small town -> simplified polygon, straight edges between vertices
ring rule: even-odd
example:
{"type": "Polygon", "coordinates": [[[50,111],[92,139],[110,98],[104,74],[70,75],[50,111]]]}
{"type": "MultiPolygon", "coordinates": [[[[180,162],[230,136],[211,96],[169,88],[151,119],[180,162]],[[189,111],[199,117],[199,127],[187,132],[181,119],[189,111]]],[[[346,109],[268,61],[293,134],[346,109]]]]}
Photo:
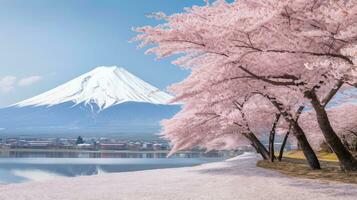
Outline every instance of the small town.
{"type": "Polygon", "coordinates": [[[89,150],[96,151],[100,150],[129,151],[165,151],[170,149],[170,145],[166,142],[162,140],[160,141],[142,141],[138,140],[134,141],[126,140],[122,140],[110,138],[82,138],[80,135],[76,138],[10,138],[0,139],[0,149],[42,149],[65,150],[89,150]]]}

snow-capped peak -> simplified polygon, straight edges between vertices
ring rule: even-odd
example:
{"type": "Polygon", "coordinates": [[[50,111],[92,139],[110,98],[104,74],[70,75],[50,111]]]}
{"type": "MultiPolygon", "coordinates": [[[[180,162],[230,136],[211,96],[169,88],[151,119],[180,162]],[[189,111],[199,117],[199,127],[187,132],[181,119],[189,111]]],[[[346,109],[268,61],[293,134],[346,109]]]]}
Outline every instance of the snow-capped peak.
{"type": "Polygon", "coordinates": [[[95,104],[102,110],[114,105],[126,102],[143,102],[155,104],[167,104],[172,98],[172,96],[147,83],[129,72],[123,68],[113,66],[111,67],[101,66],[70,81],[53,89],[39,95],[15,104],[13,105],[18,107],[31,106],[51,106],[67,102],[72,102],[76,104],[95,104]]]}

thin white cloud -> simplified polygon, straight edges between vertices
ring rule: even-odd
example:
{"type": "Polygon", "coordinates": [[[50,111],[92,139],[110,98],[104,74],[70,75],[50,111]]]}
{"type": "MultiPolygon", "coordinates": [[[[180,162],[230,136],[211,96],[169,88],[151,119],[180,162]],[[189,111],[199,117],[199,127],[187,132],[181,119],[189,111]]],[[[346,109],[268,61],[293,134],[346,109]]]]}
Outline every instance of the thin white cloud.
{"type": "Polygon", "coordinates": [[[14,76],[6,76],[1,78],[0,79],[0,91],[6,93],[10,92],[10,91],[14,90],[17,78],[14,76]]]}
{"type": "Polygon", "coordinates": [[[17,80],[19,79],[15,76],[7,75],[9,76],[0,77],[0,92],[3,93],[7,93],[13,91],[17,86],[22,87],[31,85],[43,79],[42,78],[42,77],[37,75],[26,77],[19,80],[17,80]]]}
{"type": "Polygon", "coordinates": [[[18,85],[21,86],[28,86],[33,84],[41,80],[42,78],[43,77],[39,76],[35,75],[37,76],[30,76],[22,79],[18,81],[18,85]]]}

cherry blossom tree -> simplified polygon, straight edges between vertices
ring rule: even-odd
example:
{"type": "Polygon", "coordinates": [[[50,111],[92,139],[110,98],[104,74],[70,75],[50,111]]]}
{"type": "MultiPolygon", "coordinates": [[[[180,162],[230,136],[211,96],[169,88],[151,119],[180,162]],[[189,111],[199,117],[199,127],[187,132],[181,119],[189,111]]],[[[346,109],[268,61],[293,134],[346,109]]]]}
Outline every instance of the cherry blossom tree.
{"type": "MultiPolygon", "coordinates": [[[[182,101],[186,104],[190,103],[185,112],[196,109],[200,109],[199,113],[202,113],[206,110],[219,109],[214,112],[217,113],[221,113],[216,115],[227,118],[230,124],[233,123],[241,127],[245,127],[242,132],[250,132],[253,130],[254,133],[263,134],[272,130],[270,135],[273,136],[275,132],[274,130],[277,122],[276,118],[274,118],[278,111],[271,103],[261,96],[254,99],[251,97],[247,99],[248,96],[258,96],[251,92],[260,87],[267,93],[269,85],[264,86],[258,81],[249,81],[249,85],[247,81],[241,79],[238,85],[241,87],[237,87],[237,81],[226,81],[223,83],[216,82],[222,79],[220,77],[215,75],[214,71],[200,71],[207,69],[203,67],[199,67],[194,69],[193,73],[184,81],[171,87],[172,92],[178,95],[174,101],[182,101]],[[236,115],[231,115],[230,107],[233,105],[243,114],[240,118],[236,115]],[[240,103],[241,99],[245,99],[243,102],[250,100],[245,107],[244,112],[240,103]],[[235,118],[230,117],[232,116],[236,116],[235,118]],[[249,123],[255,126],[249,125],[249,123]],[[247,115],[244,114],[246,111],[247,115]]],[[[186,129],[186,133],[181,133],[173,128],[172,131],[173,135],[169,138],[176,143],[175,138],[186,138],[185,134],[195,134],[199,141],[201,133],[194,133],[191,128],[186,129]]],[[[274,140],[271,137],[270,144],[270,155],[264,157],[269,157],[272,162],[274,159],[273,145],[274,140]]],[[[300,140],[305,140],[300,143],[305,144],[309,146],[307,140],[303,137],[304,133],[296,131],[301,134],[300,140]]],[[[295,103],[296,98],[284,98],[285,102],[295,103]]],[[[319,164],[315,155],[315,161],[311,162],[314,167],[319,168],[319,164]]],[[[229,69],[227,67],[226,71],[232,73],[233,68],[229,69]]],[[[305,148],[310,150],[314,156],[314,154],[311,148],[305,148]]],[[[176,116],[175,120],[179,119],[181,116],[176,116]]],[[[171,134],[166,131],[163,132],[167,135],[171,134]]],[[[279,90],[280,95],[284,90],[279,90]]],[[[275,88],[274,86],[274,91],[279,91],[275,88]]],[[[168,124],[164,124],[165,129],[168,124]]],[[[305,147],[306,145],[301,145],[305,147]]]]}
{"type": "MultiPolygon", "coordinates": [[[[250,144],[255,148],[257,152],[261,154],[264,159],[268,159],[270,156],[268,152],[264,146],[253,132],[249,123],[250,117],[245,114],[247,109],[253,110],[254,106],[251,102],[248,102],[248,97],[239,99],[227,93],[227,94],[222,93],[212,98],[205,98],[205,95],[210,95],[216,89],[212,88],[208,91],[202,92],[198,95],[194,95],[183,97],[179,97],[180,101],[184,103],[182,110],[171,119],[163,121],[163,132],[166,138],[170,139],[175,144],[171,152],[172,153],[184,149],[199,146],[205,147],[208,149],[227,149],[236,147],[243,144],[250,144]]],[[[257,133],[262,134],[262,127],[256,127],[257,133]]],[[[271,113],[263,119],[265,124],[271,113]]]]}
{"type": "MultiPolygon", "coordinates": [[[[222,0],[203,6],[195,6],[182,13],[166,16],[161,13],[155,17],[166,21],[155,27],[147,26],[136,29],[140,33],[136,39],[142,41],[141,46],[151,46],[147,52],[156,54],[160,58],[178,54],[179,58],[174,61],[175,64],[192,69],[192,76],[196,76],[196,83],[205,82],[201,84],[195,84],[191,82],[180,89],[188,89],[182,96],[196,95],[200,91],[198,87],[210,87],[217,84],[223,84],[244,79],[248,82],[256,81],[276,87],[275,94],[284,86],[284,95],[294,94],[300,103],[285,103],[281,95],[274,95],[268,93],[260,87],[254,87],[250,92],[257,92],[269,100],[289,123],[293,124],[293,131],[299,140],[299,136],[304,137],[303,131],[294,120],[292,112],[302,106],[311,105],[316,113],[316,118],[320,129],[326,141],[336,154],[343,170],[357,170],[357,161],[345,147],[331,125],[330,120],[326,111],[326,106],[344,84],[355,85],[357,48],[356,44],[357,32],[357,2],[349,0],[300,0],[296,1],[284,0],[274,0],[236,1],[229,3],[222,0]],[[198,77],[206,78],[210,75],[215,76],[215,82],[207,81],[198,77]],[[203,76],[196,75],[203,72],[203,76]]],[[[316,157],[306,141],[304,154],[313,161],[316,157]]],[[[300,138],[300,142],[308,140],[300,138]]]]}
{"type": "MultiPolygon", "coordinates": [[[[356,135],[357,127],[357,105],[353,104],[345,103],[345,104],[327,109],[327,114],[331,120],[331,125],[334,129],[340,138],[345,138],[345,146],[354,146],[353,142],[357,139],[357,133],[356,135]]],[[[315,148],[319,148],[320,144],[324,142],[324,138],[315,119],[316,115],[314,112],[310,111],[309,112],[305,112],[301,115],[300,124],[304,130],[309,130],[307,137],[311,138],[312,144],[315,148]]]]}

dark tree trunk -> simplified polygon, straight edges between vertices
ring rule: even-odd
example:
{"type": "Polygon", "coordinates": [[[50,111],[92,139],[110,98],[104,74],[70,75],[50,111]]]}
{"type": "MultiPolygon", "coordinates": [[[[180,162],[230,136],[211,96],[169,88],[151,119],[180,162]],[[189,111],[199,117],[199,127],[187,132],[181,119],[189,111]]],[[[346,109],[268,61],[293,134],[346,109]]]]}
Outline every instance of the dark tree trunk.
{"type": "Polygon", "coordinates": [[[311,102],[316,113],[317,119],[317,121],[322,132],[324,136],[326,142],[331,148],[337,156],[340,162],[340,164],[341,170],[346,171],[356,171],[357,169],[357,161],[352,155],[346,148],[331,126],[327,113],[324,107],[319,102],[315,93],[314,92],[310,92],[307,96],[311,99],[311,102]]]}
{"type": "MultiPolygon", "coordinates": [[[[264,96],[276,107],[284,118],[292,127],[292,131],[298,142],[298,146],[300,146],[301,147],[304,154],[311,169],[321,169],[320,164],[315,153],[309,143],[302,128],[298,125],[297,119],[293,119],[293,118],[288,112],[283,109],[283,104],[281,103],[275,98],[268,95],[262,95],[264,96]]],[[[298,108],[298,112],[297,114],[302,111],[304,107],[302,106],[298,108]]]]}
{"type": "Polygon", "coordinates": [[[245,116],[245,114],[243,111],[243,107],[245,103],[249,98],[248,95],[241,104],[237,101],[232,102],[241,113],[242,118],[245,124],[246,125],[242,125],[238,123],[233,123],[240,127],[244,127],[247,129],[246,132],[243,132],[243,135],[250,141],[252,146],[256,149],[257,153],[260,153],[264,160],[267,160],[269,157],[269,153],[265,147],[254,134],[250,129],[249,126],[249,124],[245,116]]]}
{"type": "Polygon", "coordinates": [[[292,127],[294,136],[295,136],[298,142],[298,145],[301,147],[304,154],[310,167],[313,169],[321,169],[320,164],[316,155],[309,143],[306,137],[304,132],[298,123],[294,122],[293,126],[292,127]]]}
{"type": "Polygon", "coordinates": [[[274,162],[275,158],[274,149],[275,135],[277,123],[278,123],[281,115],[279,114],[277,114],[271,130],[269,138],[269,156],[270,162],[274,162]]]}
{"type": "Polygon", "coordinates": [[[250,141],[252,146],[254,147],[257,152],[257,153],[261,154],[261,155],[265,161],[266,160],[269,158],[269,153],[265,147],[259,140],[252,132],[247,132],[249,133],[245,133],[244,136],[250,141]]]}
{"type": "MultiPolygon", "coordinates": [[[[306,137],[304,132],[297,122],[297,120],[294,120],[292,116],[284,109],[284,105],[280,102],[274,97],[272,97],[267,94],[259,93],[255,93],[261,95],[265,97],[273,104],[288,123],[291,124],[293,133],[296,138],[298,142],[298,145],[300,145],[307,160],[310,167],[310,168],[315,169],[321,169],[320,164],[315,153],[311,147],[306,137]]],[[[303,106],[299,107],[298,112],[302,111],[304,107],[303,106]]]]}
{"type": "Polygon", "coordinates": [[[269,160],[270,162],[274,162],[275,157],[274,152],[274,144],[275,136],[275,132],[271,131],[273,132],[270,132],[269,141],[269,160]]]}
{"type": "Polygon", "coordinates": [[[289,129],[285,135],[283,140],[282,143],[280,150],[279,155],[277,159],[279,161],[281,161],[283,156],[285,145],[286,147],[287,140],[290,133],[290,127],[289,129]]]}
{"type": "Polygon", "coordinates": [[[352,149],[349,143],[348,142],[348,141],[345,135],[343,135],[341,139],[341,140],[343,144],[347,150],[352,151],[352,149]]]}

